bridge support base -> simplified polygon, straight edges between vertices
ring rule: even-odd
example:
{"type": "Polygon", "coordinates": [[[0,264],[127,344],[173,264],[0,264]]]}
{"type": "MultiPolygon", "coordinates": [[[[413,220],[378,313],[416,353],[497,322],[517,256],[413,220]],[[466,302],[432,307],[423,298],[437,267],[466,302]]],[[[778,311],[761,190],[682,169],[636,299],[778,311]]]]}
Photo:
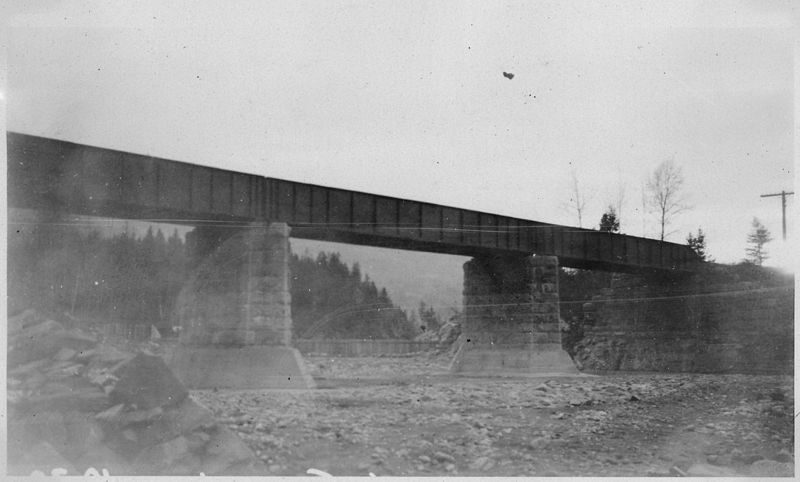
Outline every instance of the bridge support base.
{"type": "Polygon", "coordinates": [[[180,380],[189,388],[313,388],[313,380],[307,375],[300,353],[291,346],[291,301],[289,287],[289,227],[282,223],[254,223],[244,227],[198,227],[187,237],[198,265],[192,279],[179,294],[177,314],[181,332],[178,347],[168,361],[180,380]]]}
{"type": "Polygon", "coordinates": [[[559,324],[558,264],[556,256],[534,256],[525,257],[489,257],[475,258],[465,263],[463,344],[451,366],[451,371],[458,374],[500,376],[548,375],[573,375],[579,373],[574,363],[562,347],[559,324]]]}

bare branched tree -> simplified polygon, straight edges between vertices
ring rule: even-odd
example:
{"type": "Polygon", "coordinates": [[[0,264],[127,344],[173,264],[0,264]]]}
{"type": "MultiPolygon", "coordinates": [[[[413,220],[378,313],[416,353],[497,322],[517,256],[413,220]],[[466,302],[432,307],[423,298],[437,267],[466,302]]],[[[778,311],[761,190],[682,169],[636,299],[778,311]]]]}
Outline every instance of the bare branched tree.
{"type": "Polygon", "coordinates": [[[684,182],[684,178],[680,167],[675,164],[674,160],[670,159],[661,163],[647,180],[647,200],[650,206],[657,216],[660,224],[660,237],[661,241],[674,232],[666,232],[666,228],[676,215],[688,209],[683,196],[682,190],[684,182]]]}
{"type": "Polygon", "coordinates": [[[570,200],[568,204],[569,209],[575,211],[577,215],[579,227],[582,227],[582,221],[588,199],[582,189],[575,169],[570,170],[571,181],[570,200]]]}
{"type": "Polygon", "coordinates": [[[619,175],[617,180],[616,191],[613,196],[612,201],[610,204],[615,210],[617,223],[619,224],[621,229],[623,214],[623,208],[625,199],[626,191],[626,187],[622,179],[621,175],[619,175]]]}
{"type": "Polygon", "coordinates": [[[647,204],[647,196],[646,183],[643,181],[641,185],[641,207],[640,214],[642,221],[642,231],[641,236],[646,238],[647,204]]]}

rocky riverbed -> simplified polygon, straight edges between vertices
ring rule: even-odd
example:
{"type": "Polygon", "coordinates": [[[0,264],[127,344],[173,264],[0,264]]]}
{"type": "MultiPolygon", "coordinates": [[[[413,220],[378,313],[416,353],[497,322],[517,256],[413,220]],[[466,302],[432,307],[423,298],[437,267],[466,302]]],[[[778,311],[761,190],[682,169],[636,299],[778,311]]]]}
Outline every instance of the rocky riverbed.
{"type": "Polygon", "coordinates": [[[616,373],[602,376],[491,378],[454,377],[449,373],[450,352],[397,357],[343,358],[305,356],[306,365],[318,388],[313,390],[186,390],[160,358],[171,344],[152,341],[138,344],[108,340],[69,316],[57,321],[32,310],[8,318],[8,357],[7,382],[9,474],[80,474],[103,471],[118,475],[306,475],[311,468],[334,475],[435,476],[648,476],[793,475],[793,379],[789,376],[616,373]]]}
{"type": "Polygon", "coordinates": [[[263,462],[270,475],[304,475],[311,468],[335,475],[423,476],[444,475],[479,476],[658,476],[793,475],[793,379],[785,376],[666,374],[616,374],[600,376],[489,379],[450,376],[447,372],[448,357],[422,355],[414,357],[339,358],[305,357],[319,388],[312,391],[192,391],[192,397],[213,411],[217,420],[238,434],[263,462]]]}

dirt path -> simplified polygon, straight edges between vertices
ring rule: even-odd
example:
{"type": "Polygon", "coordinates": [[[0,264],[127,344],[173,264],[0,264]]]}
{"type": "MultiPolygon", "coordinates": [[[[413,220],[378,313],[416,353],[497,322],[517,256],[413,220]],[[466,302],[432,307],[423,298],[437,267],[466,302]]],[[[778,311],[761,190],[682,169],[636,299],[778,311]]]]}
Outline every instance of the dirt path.
{"type": "Polygon", "coordinates": [[[684,471],[698,463],[735,470],[741,474],[758,475],[759,459],[786,460],[793,444],[793,380],[787,376],[624,374],[574,378],[483,379],[446,376],[444,361],[429,357],[406,358],[338,359],[307,359],[321,389],[310,391],[196,391],[192,396],[213,410],[219,419],[237,432],[269,467],[270,475],[304,475],[310,467],[336,475],[432,476],[443,475],[541,476],[546,475],[596,476],[668,475],[671,468],[684,471]]]}

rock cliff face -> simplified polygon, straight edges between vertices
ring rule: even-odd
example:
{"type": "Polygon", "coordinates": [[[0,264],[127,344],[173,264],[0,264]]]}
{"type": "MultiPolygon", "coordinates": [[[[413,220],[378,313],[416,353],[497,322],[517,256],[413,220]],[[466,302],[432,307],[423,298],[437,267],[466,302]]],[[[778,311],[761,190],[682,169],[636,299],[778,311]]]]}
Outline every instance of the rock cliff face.
{"type": "Polygon", "coordinates": [[[116,475],[255,475],[264,473],[262,465],[245,444],[229,430],[216,422],[211,412],[194,401],[160,358],[142,349],[136,350],[102,342],[96,334],[49,319],[31,309],[8,320],[8,465],[10,475],[28,475],[35,471],[50,474],[53,469],[64,469],[68,475],[81,475],[92,469],[116,475]]]}
{"type": "Polygon", "coordinates": [[[633,370],[671,372],[748,373],[793,373],[794,293],[793,278],[776,273],[745,266],[709,266],[706,270],[689,279],[677,281],[620,275],[614,278],[611,287],[583,306],[582,336],[567,348],[580,368],[594,370],[633,370]]]}

